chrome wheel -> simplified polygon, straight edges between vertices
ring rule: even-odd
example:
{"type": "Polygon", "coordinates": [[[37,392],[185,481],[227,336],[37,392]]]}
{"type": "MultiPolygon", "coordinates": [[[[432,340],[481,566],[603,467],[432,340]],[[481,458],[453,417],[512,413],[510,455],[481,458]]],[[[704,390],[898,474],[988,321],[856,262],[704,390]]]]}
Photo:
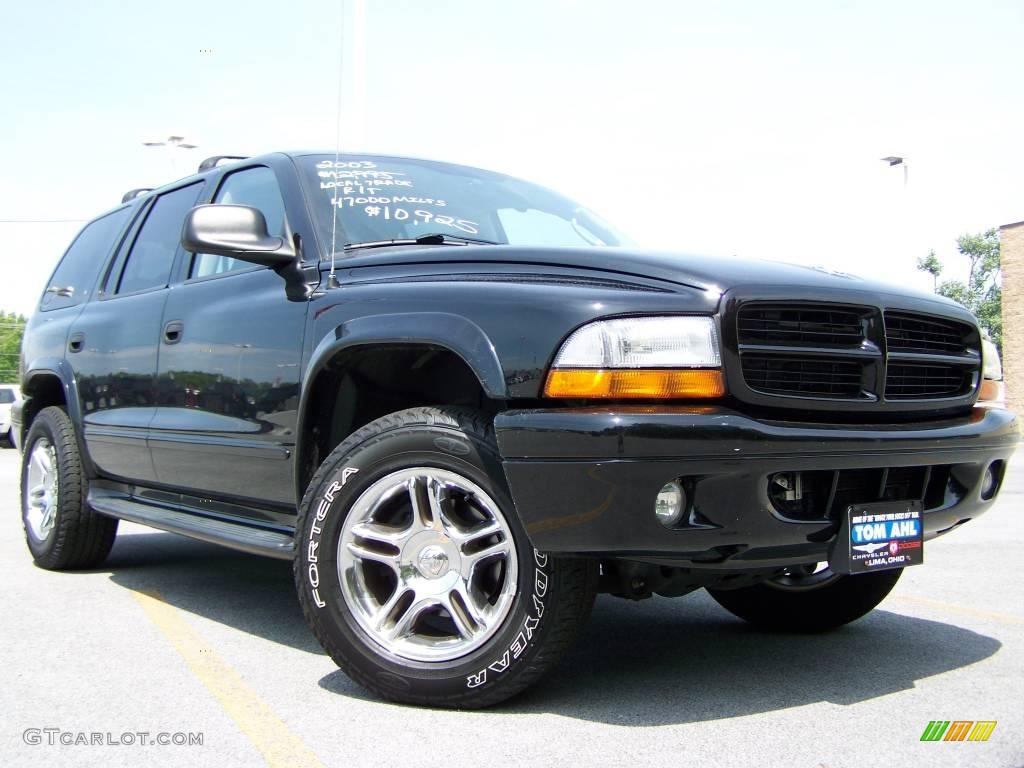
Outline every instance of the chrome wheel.
{"type": "Polygon", "coordinates": [[[26,477],[24,507],[25,522],[32,536],[41,541],[47,538],[55,527],[59,493],[56,450],[47,438],[41,437],[34,445],[29,458],[26,477]]]}
{"type": "Polygon", "coordinates": [[[768,586],[785,591],[806,591],[820,588],[837,580],[841,576],[833,571],[827,562],[816,563],[786,568],[782,573],[765,582],[768,586]]]}
{"type": "Polygon", "coordinates": [[[460,658],[482,645],[498,631],[511,610],[517,587],[517,553],[510,528],[497,504],[481,487],[453,472],[427,466],[397,471],[376,482],[359,496],[347,517],[338,543],[337,564],[343,599],[360,626],[384,651],[409,660],[440,662],[460,658]]]}

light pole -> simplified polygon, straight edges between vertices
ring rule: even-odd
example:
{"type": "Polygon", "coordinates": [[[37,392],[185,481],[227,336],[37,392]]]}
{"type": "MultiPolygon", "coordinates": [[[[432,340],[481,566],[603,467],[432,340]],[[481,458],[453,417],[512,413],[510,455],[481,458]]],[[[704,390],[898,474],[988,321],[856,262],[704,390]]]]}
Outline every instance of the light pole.
{"type": "Polygon", "coordinates": [[[168,157],[170,158],[173,174],[180,175],[178,160],[178,153],[173,151],[175,149],[188,150],[196,149],[198,145],[186,142],[183,136],[172,135],[161,141],[146,141],[142,144],[147,147],[166,147],[169,152],[168,157]]]}
{"type": "Polygon", "coordinates": [[[905,158],[897,156],[889,156],[880,159],[888,164],[890,168],[898,165],[902,165],[904,188],[906,188],[908,180],[908,167],[905,161],[905,158]]]}
{"type": "Polygon", "coordinates": [[[900,202],[893,209],[898,209],[896,227],[899,233],[894,239],[897,245],[898,250],[895,256],[899,258],[911,253],[915,250],[916,236],[920,229],[917,224],[910,203],[908,188],[908,165],[904,157],[892,155],[881,158],[881,161],[887,163],[889,167],[901,166],[903,174],[903,192],[899,196],[900,202]]]}

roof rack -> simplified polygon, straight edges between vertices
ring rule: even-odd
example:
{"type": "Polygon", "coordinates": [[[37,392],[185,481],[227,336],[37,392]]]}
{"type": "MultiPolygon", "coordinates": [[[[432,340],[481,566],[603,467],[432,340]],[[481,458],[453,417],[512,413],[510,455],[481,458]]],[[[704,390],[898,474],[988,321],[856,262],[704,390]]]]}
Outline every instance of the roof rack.
{"type": "Polygon", "coordinates": [[[122,196],[121,203],[126,203],[147,192],[152,191],[153,188],[136,188],[128,191],[122,196]]]}
{"type": "Polygon", "coordinates": [[[197,171],[202,172],[214,168],[223,160],[241,160],[248,159],[248,156],[226,155],[220,155],[207,158],[201,162],[197,171]]]}

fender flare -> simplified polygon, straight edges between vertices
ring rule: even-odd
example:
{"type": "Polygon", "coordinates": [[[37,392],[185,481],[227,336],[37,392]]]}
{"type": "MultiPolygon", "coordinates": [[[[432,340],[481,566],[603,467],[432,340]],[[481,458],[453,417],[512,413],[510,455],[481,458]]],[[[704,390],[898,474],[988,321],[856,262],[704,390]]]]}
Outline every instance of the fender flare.
{"type": "MultiPolygon", "coordinates": [[[[61,382],[67,413],[73,424],[81,458],[88,477],[95,477],[95,470],[85,445],[84,436],[84,424],[77,381],[72,366],[63,358],[48,357],[35,360],[28,366],[22,378],[22,391],[30,396],[33,380],[41,376],[54,376],[61,382]]],[[[22,445],[29,429],[29,423],[22,421],[22,445]]]]}
{"type": "Polygon", "coordinates": [[[297,428],[297,455],[295,463],[296,492],[300,500],[303,490],[301,481],[307,446],[302,444],[302,436],[306,433],[312,406],[310,400],[314,382],[336,356],[359,347],[396,344],[420,344],[446,349],[461,358],[474,373],[488,398],[507,399],[507,391],[503,371],[493,344],[483,330],[472,321],[459,315],[441,312],[411,312],[362,316],[343,323],[324,336],[312,351],[303,380],[297,428]]]}

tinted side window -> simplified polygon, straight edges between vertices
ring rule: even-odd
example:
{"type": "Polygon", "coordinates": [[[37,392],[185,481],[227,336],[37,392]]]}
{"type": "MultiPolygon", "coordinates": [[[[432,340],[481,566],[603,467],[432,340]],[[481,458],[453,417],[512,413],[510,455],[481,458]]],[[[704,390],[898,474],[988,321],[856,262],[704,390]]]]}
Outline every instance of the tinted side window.
{"type": "Polygon", "coordinates": [[[117,288],[117,293],[127,293],[167,285],[175,256],[179,247],[182,228],[185,216],[195,204],[202,189],[202,182],[161,195],[155,202],[133,244],[117,288]]]}
{"type": "Polygon", "coordinates": [[[45,311],[79,304],[86,300],[96,281],[97,276],[112,248],[114,238],[119,234],[129,215],[131,209],[126,206],[88,224],[79,234],[69,247],[50,280],[39,307],[45,311]]]}
{"type": "Polygon", "coordinates": [[[16,399],[13,391],[9,389],[0,389],[0,404],[10,404],[14,403],[16,399]]]}
{"type": "MultiPolygon", "coordinates": [[[[261,211],[266,219],[269,234],[281,236],[284,232],[284,205],[277,181],[272,170],[266,167],[258,167],[235,172],[225,177],[214,199],[215,203],[242,205],[254,207],[261,211]]],[[[202,277],[250,267],[249,263],[228,257],[209,254],[197,254],[193,262],[190,277],[202,277]]]]}

